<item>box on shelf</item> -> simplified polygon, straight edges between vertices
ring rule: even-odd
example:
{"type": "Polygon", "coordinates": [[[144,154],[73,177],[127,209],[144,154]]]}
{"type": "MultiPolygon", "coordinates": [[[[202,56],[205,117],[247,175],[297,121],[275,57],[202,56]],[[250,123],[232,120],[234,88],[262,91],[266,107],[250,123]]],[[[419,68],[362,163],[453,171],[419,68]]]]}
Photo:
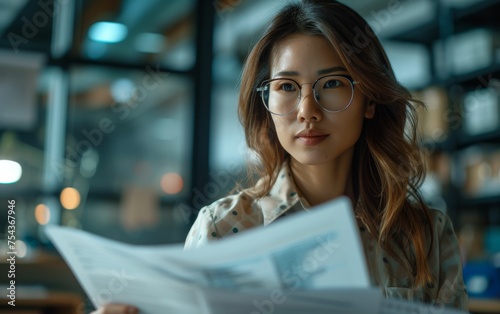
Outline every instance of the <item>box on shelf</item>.
{"type": "Polygon", "coordinates": [[[437,141],[443,141],[446,137],[448,133],[448,97],[446,91],[440,87],[430,87],[414,93],[416,99],[423,101],[426,107],[418,109],[419,119],[419,130],[421,135],[424,140],[437,141]]]}
{"type": "Polygon", "coordinates": [[[461,152],[458,165],[462,188],[466,195],[470,197],[481,197],[496,196],[500,194],[500,147],[472,147],[461,152]]]}
{"type": "MultiPolygon", "coordinates": [[[[477,70],[486,69],[491,66],[500,62],[500,34],[490,29],[479,28],[454,35],[446,40],[444,49],[447,72],[452,75],[457,75],[466,74],[477,70]]],[[[442,43],[438,42],[435,51],[437,58],[441,51],[442,43]]]]}
{"type": "Polygon", "coordinates": [[[428,173],[432,173],[436,177],[440,183],[442,187],[446,187],[449,183],[450,179],[451,168],[451,161],[449,153],[437,152],[431,152],[431,154],[428,154],[426,160],[427,169],[428,173]]]}
{"type": "Polygon", "coordinates": [[[459,222],[460,227],[457,233],[461,252],[464,263],[475,260],[482,260],[488,256],[486,251],[484,238],[485,238],[484,218],[480,216],[479,212],[472,210],[466,213],[461,212],[459,215],[459,222]]]}
{"type": "Polygon", "coordinates": [[[470,136],[493,131],[499,129],[500,121],[500,94],[495,88],[484,88],[482,89],[478,89],[467,93],[464,98],[463,107],[463,131],[470,136]]]}
{"type": "Polygon", "coordinates": [[[498,240],[500,239],[500,227],[484,227],[485,219],[478,211],[471,211],[466,214],[461,215],[462,226],[458,233],[459,242],[462,254],[464,265],[463,273],[466,286],[470,297],[475,298],[500,298],[500,244],[498,240]]]}
{"type": "Polygon", "coordinates": [[[463,273],[465,285],[466,285],[469,297],[480,298],[500,298],[500,268],[487,260],[485,261],[478,261],[470,262],[464,265],[463,273]]]}

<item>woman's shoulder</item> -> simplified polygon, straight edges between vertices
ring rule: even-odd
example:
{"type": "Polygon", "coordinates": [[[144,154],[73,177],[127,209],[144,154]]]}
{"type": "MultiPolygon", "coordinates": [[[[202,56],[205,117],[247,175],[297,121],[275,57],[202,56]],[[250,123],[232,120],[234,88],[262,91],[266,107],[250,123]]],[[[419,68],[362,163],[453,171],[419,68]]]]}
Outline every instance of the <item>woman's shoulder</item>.
{"type": "Polygon", "coordinates": [[[255,196],[252,194],[250,189],[245,189],[236,193],[223,197],[204,207],[200,211],[198,216],[214,218],[212,219],[219,220],[227,216],[249,216],[256,215],[260,214],[256,207],[257,202],[255,196]]]}
{"type": "Polygon", "coordinates": [[[430,208],[430,213],[433,225],[433,229],[436,234],[440,235],[444,233],[450,234],[454,234],[454,231],[453,224],[448,214],[441,210],[440,209],[430,208]]]}
{"type": "Polygon", "coordinates": [[[458,240],[453,223],[449,215],[441,210],[435,209],[430,209],[432,220],[432,254],[437,260],[441,259],[443,254],[454,261],[454,264],[458,263],[460,259],[460,252],[458,240]]]}
{"type": "Polygon", "coordinates": [[[222,198],[200,209],[197,218],[190,230],[186,239],[185,247],[188,248],[201,246],[206,242],[226,237],[263,224],[263,214],[250,189],[246,189],[239,192],[222,198]]]}
{"type": "Polygon", "coordinates": [[[463,280],[462,271],[462,257],[459,242],[454,229],[453,223],[449,215],[445,212],[435,209],[431,209],[431,216],[433,217],[434,241],[433,249],[430,253],[428,259],[431,271],[435,277],[439,279],[439,288],[435,299],[438,304],[442,304],[446,306],[463,309],[467,309],[467,294],[463,280]]]}
{"type": "Polygon", "coordinates": [[[419,212],[421,218],[420,223],[424,226],[431,226],[433,233],[439,235],[445,232],[451,228],[453,231],[453,224],[448,213],[444,210],[432,207],[418,203],[410,203],[411,208],[419,212]]]}

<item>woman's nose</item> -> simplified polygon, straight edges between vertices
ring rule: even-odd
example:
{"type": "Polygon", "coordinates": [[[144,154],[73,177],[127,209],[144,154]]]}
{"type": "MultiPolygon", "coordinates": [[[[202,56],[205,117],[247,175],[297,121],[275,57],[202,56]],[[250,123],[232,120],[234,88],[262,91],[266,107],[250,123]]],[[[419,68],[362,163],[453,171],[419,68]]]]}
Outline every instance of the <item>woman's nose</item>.
{"type": "Polygon", "coordinates": [[[301,96],[299,100],[298,112],[297,117],[298,121],[301,122],[320,121],[322,118],[323,112],[321,108],[317,102],[315,98],[313,89],[304,85],[303,84],[301,91],[301,96]]]}

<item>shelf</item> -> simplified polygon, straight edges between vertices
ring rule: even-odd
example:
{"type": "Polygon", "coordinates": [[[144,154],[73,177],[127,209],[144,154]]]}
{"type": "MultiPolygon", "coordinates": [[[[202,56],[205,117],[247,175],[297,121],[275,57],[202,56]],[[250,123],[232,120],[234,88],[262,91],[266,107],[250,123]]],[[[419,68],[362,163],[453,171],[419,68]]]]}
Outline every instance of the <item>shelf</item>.
{"type": "Polygon", "coordinates": [[[476,313],[500,313],[500,300],[498,299],[476,299],[473,298],[469,299],[469,311],[476,313]]]}
{"type": "Polygon", "coordinates": [[[430,45],[435,41],[439,39],[439,23],[435,18],[434,20],[409,30],[400,33],[396,35],[389,36],[383,39],[398,41],[430,45]]]}
{"type": "Polygon", "coordinates": [[[480,197],[468,197],[461,199],[460,204],[461,202],[461,207],[468,207],[481,206],[496,205],[500,205],[500,194],[496,195],[480,197]]]}
{"type": "Polygon", "coordinates": [[[439,142],[438,142],[431,140],[426,139],[421,142],[420,146],[426,149],[430,152],[448,152],[452,150],[454,148],[452,140],[451,141],[449,137],[447,137],[445,141],[439,142]]]}
{"type": "Polygon", "coordinates": [[[477,26],[486,26],[491,27],[500,25],[500,21],[498,18],[498,13],[500,10],[500,2],[496,0],[484,0],[477,3],[461,8],[452,9],[453,14],[456,24],[469,25],[474,27],[477,26]],[[485,24],[485,22],[489,22],[489,24],[485,24]]]}
{"type": "MultiPolygon", "coordinates": [[[[500,10],[500,2],[496,0],[484,0],[467,6],[455,8],[446,6],[441,9],[445,11],[444,18],[448,18],[452,21],[454,26],[452,29],[455,34],[474,28],[481,27],[500,28],[500,19],[498,19],[498,13],[500,10]]],[[[440,30],[443,16],[434,18],[432,21],[414,27],[396,34],[384,37],[384,39],[406,42],[418,43],[430,46],[436,41],[440,39],[442,35],[440,30]]]]}
{"type": "MultiPolygon", "coordinates": [[[[500,64],[495,64],[487,68],[477,70],[469,73],[458,75],[451,76],[447,79],[443,80],[442,84],[450,86],[456,84],[460,84],[466,87],[470,90],[486,88],[488,87],[489,80],[497,77],[500,73],[500,64]]],[[[498,86],[494,86],[493,87],[498,89],[498,86]]]]}
{"type": "Polygon", "coordinates": [[[457,148],[460,149],[477,144],[487,143],[496,144],[500,144],[500,129],[497,129],[497,130],[476,135],[462,135],[458,137],[457,144],[457,148]]]}

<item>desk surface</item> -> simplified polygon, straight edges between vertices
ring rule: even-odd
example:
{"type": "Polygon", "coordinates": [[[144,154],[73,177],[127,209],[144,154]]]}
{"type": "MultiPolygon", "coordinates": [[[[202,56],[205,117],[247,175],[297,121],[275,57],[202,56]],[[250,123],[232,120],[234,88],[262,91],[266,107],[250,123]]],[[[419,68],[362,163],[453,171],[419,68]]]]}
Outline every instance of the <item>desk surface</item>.
{"type": "MultiPolygon", "coordinates": [[[[42,297],[35,297],[31,298],[27,296],[23,297],[18,297],[15,302],[16,306],[16,310],[22,310],[29,314],[31,312],[36,313],[40,310],[44,313],[46,313],[42,311],[46,310],[54,314],[83,314],[84,303],[82,297],[79,295],[74,293],[60,292],[49,292],[42,297]]],[[[6,309],[12,309],[10,305],[3,301],[8,300],[4,297],[0,297],[1,302],[0,307],[0,314],[6,309]]]]}
{"type": "Polygon", "coordinates": [[[469,299],[469,311],[473,312],[482,313],[500,313],[500,299],[477,299],[471,298],[473,299],[469,299]]]}

